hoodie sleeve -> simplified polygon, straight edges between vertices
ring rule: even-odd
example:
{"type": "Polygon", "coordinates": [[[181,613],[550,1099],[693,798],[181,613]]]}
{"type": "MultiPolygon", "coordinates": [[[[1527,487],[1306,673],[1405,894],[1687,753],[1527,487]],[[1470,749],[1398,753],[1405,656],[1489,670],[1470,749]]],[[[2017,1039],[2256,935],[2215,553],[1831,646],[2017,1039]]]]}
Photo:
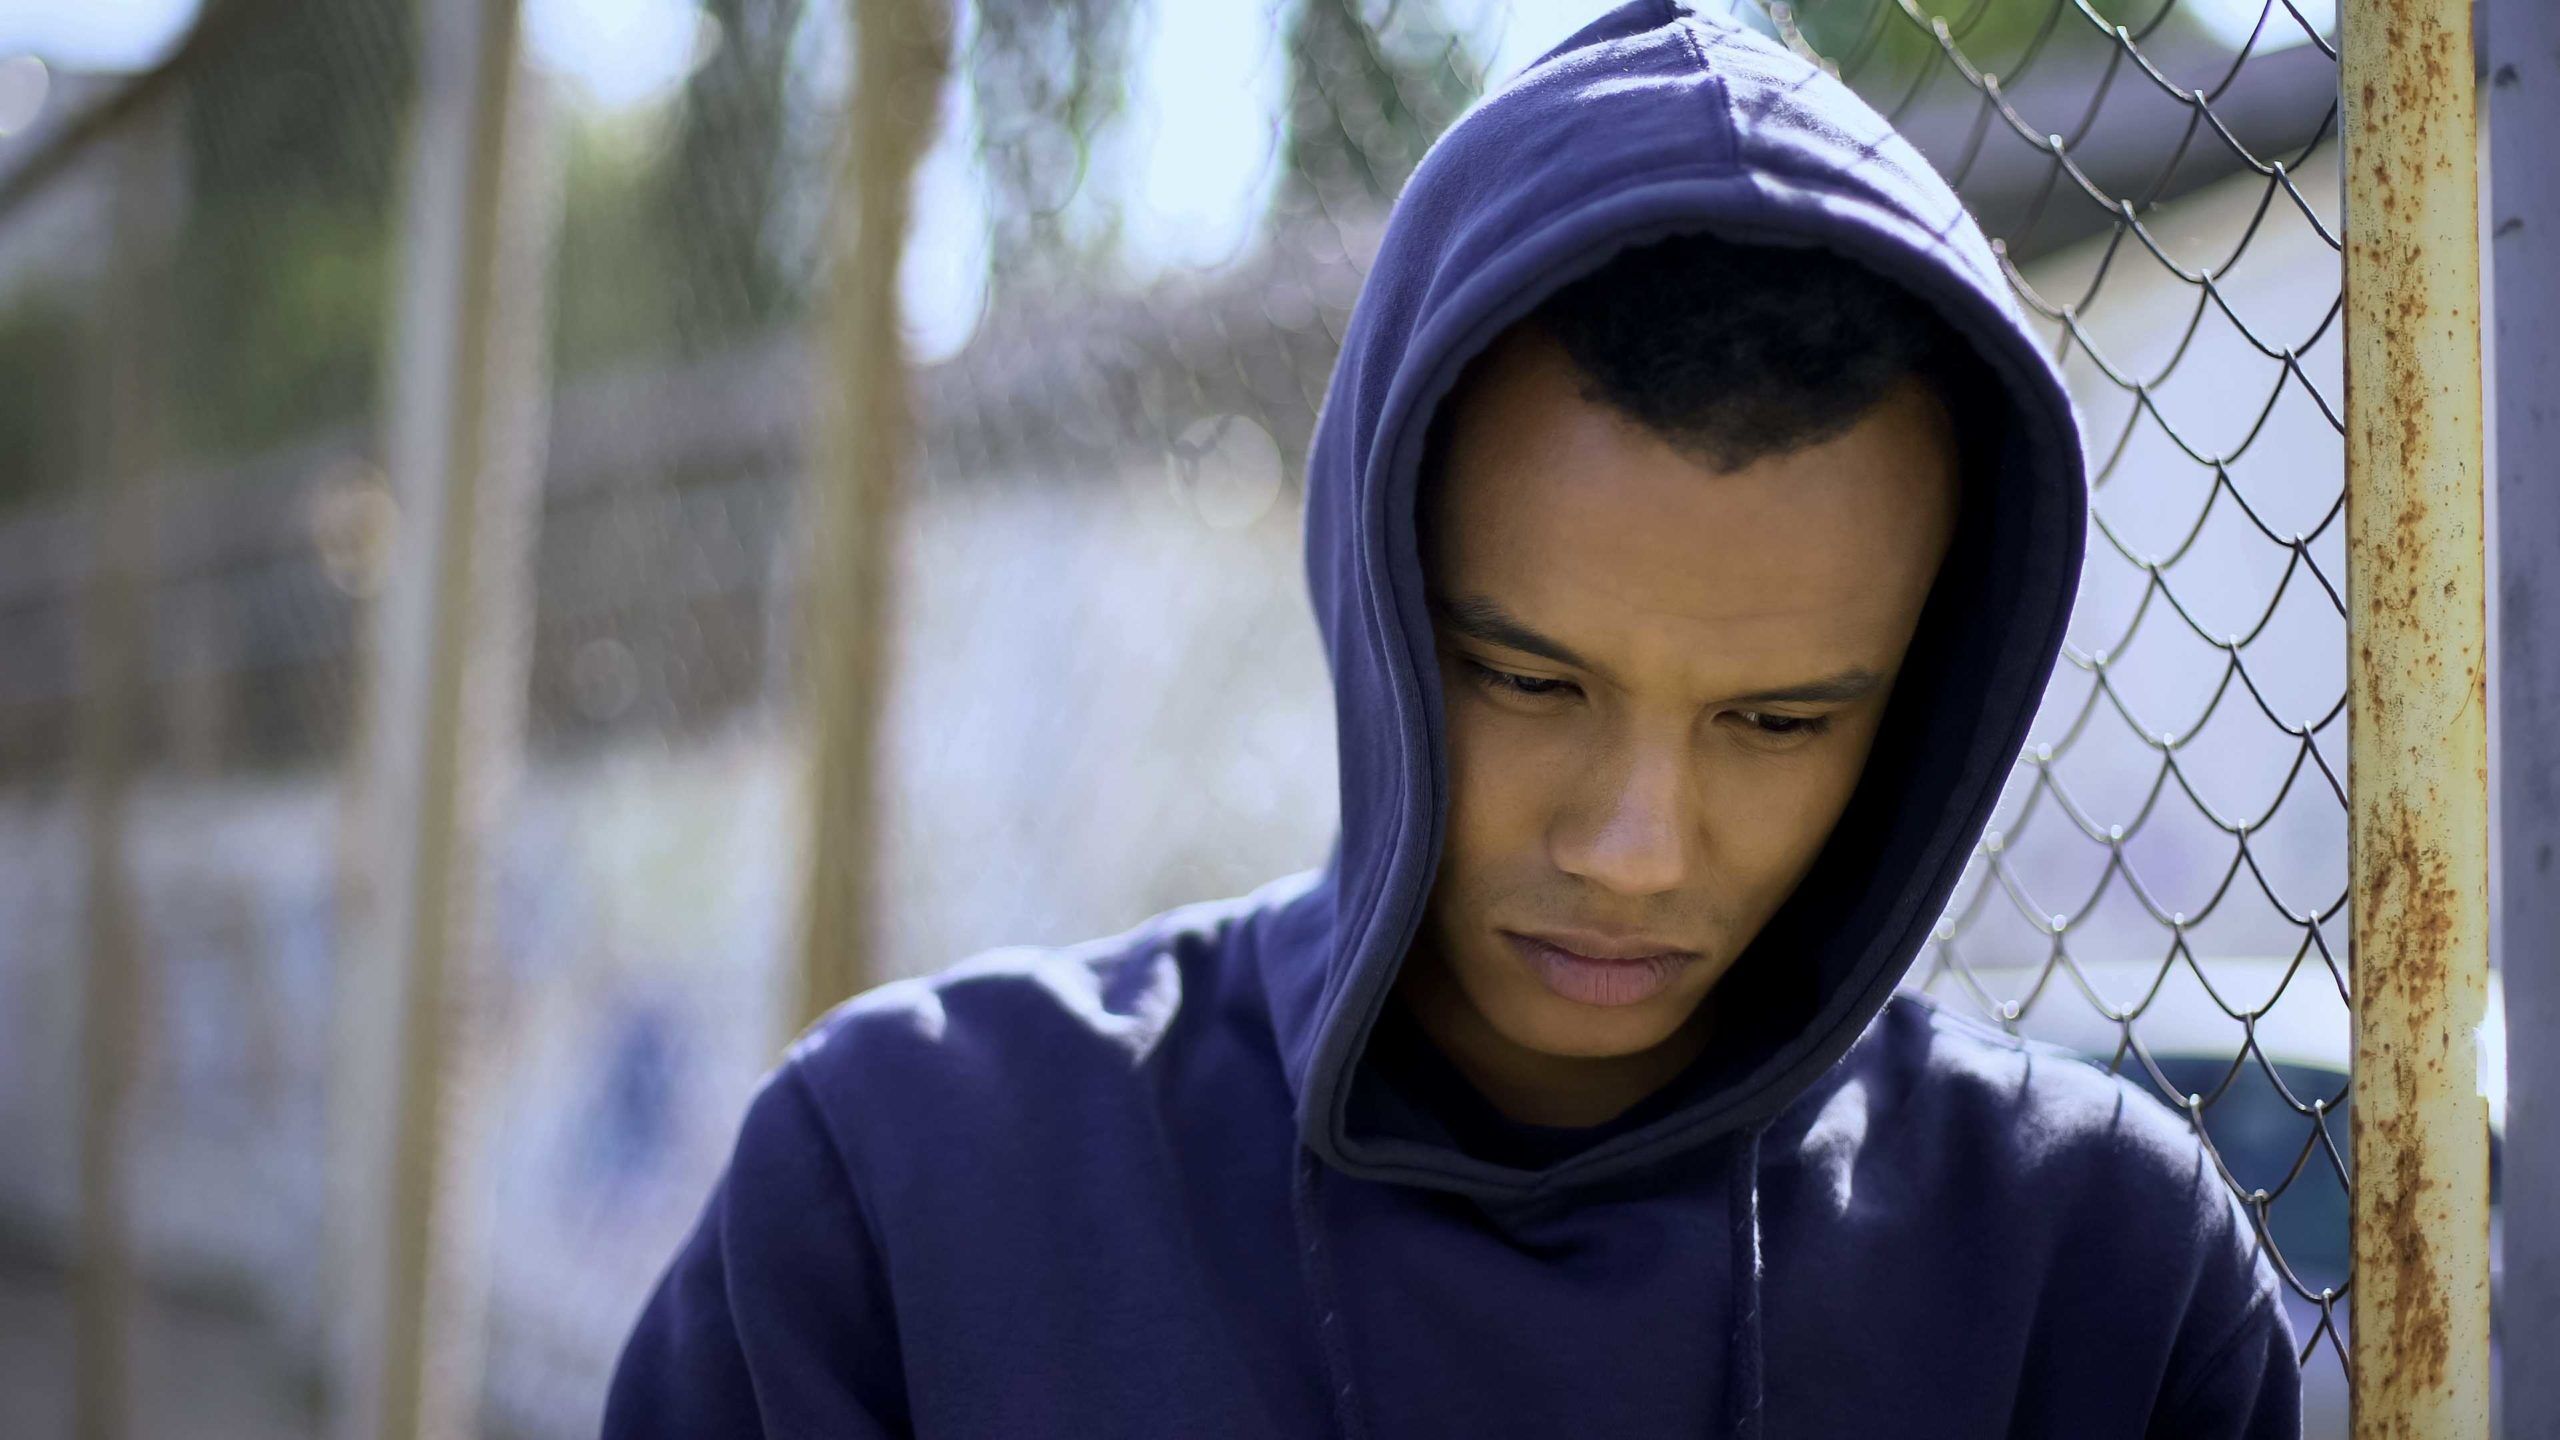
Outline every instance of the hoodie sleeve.
{"type": "MultiPolygon", "coordinates": [[[[2149,1434],[2171,1440],[2301,1440],[2301,1380],[2290,1324],[2281,1305],[2270,1296],[2250,1307],[2226,1335],[2193,1347],[2193,1365],[2156,1417],[2149,1434]]],[[[2191,1337],[2181,1336],[2179,1350],[2188,1351],[2191,1337]]]]}
{"type": "Polygon", "coordinates": [[[607,1394],[602,1434],[608,1440],[650,1440],[654,1437],[834,1437],[838,1440],[883,1440],[908,1433],[898,1337],[878,1251],[844,1164],[796,1067],[787,1063],[768,1080],[749,1107],[729,1166],[716,1184],[701,1218],[657,1284],[622,1352],[607,1394]]]}
{"type": "MultiPolygon", "coordinates": [[[[2301,1383],[2297,1343],[2283,1298],[2283,1283],[2246,1208],[2209,1164],[2199,1143],[2174,1120],[2159,1131],[2163,1145],[2174,1139],[2185,1153],[2175,1169],[2186,1181],[2192,1262],[2148,1435],[2168,1440],[2301,1440],[2301,1383]]],[[[2146,1100],[2141,1114],[2157,1123],[2163,1115],[2146,1100]]],[[[2175,1209],[2164,1207],[2160,1220],[2175,1225],[2175,1209]]],[[[2156,1192],[2164,1196],[2178,1193],[2165,1185],[2156,1192]]]]}

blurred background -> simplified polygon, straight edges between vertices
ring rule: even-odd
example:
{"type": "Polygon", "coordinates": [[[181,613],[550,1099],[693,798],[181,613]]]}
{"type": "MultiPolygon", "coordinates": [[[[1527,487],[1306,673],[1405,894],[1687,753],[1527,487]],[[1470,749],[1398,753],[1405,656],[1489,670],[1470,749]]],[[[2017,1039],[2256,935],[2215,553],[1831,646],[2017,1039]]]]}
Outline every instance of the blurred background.
{"type": "MultiPolygon", "coordinates": [[[[1336,809],[1329,692],[1299,573],[1300,464],[1341,331],[1399,183],[1472,99],[1604,9],[1596,0],[991,0],[878,7],[925,21],[866,108],[852,14],[840,0],[0,0],[0,1434],[369,1435],[369,1396],[408,1366],[433,1430],[535,1438],[592,1433],[615,1349],[718,1169],[747,1094],[816,1006],[997,944],[1079,940],[1320,862],[1336,809]]],[[[1960,185],[2076,387],[2098,489],[2088,574],[2063,667],[2001,813],[1912,985],[2187,1095],[2292,1282],[2317,1434],[2344,1433],[2347,1052],[2336,14],[2329,0],[1979,0],[1939,34],[1875,0],[1736,3],[1734,20],[1831,62],[1960,185]]]]}

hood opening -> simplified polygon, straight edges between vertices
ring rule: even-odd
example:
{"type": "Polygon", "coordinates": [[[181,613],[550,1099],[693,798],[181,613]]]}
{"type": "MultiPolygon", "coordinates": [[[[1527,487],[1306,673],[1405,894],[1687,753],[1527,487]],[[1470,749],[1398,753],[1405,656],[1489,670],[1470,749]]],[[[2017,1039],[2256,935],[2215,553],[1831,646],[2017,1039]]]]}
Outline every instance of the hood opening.
{"type": "Polygon", "coordinates": [[[2085,521],[2084,466],[2067,393],[2015,307],[1997,258],[1942,180],[1845,86],[1758,37],[1651,0],[1635,0],[1597,21],[1468,113],[1427,155],[1400,199],[1345,338],[1308,463],[1306,567],[1335,685],[1343,829],[1309,904],[1308,945],[1272,949],[1264,974],[1305,1145],[1332,1166],[1363,1177],[1491,1196],[1522,1195],[1620,1174],[1763,1123],[1812,1083],[1863,1032],[1924,942],[2005,782],[2057,653],[2077,578],[2085,521]],[[1725,1043],[1576,1153],[1534,1170],[1481,1159],[1367,1073],[1371,1035],[1420,921],[1440,853],[1448,783],[1436,658],[1422,590],[1415,501],[1430,423],[1470,360],[1553,292],[1634,245],[1698,230],[1743,244],[1820,245],[1911,291],[1968,343],[1988,379],[1974,413],[1958,415],[1967,471],[1957,530],[1859,787],[1814,867],[1717,988],[1725,1043]]]}

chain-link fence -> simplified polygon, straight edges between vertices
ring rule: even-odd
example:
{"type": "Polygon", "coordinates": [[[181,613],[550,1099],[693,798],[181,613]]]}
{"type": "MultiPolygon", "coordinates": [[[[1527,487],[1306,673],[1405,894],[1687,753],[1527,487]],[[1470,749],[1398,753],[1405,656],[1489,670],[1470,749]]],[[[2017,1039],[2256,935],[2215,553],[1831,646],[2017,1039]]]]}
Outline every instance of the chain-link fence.
{"type": "Polygon", "coordinates": [[[2349,1213],[2345,555],[2336,17],[2271,2],[2260,11],[2121,0],[2111,5],[1980,6],[1937,27],[1889,4],[1849,23],[1841,6],[1801,6],[1794,29],[1885,111],[1911,127],[2005,251],[2019,296],[2049,332],[2080,403],[2093,472],[2090,559],[2060,668],[2013,782],[1916,979],[1939,996],[2103,1057],[2197,1117],[2226,1180],[2250,1202],[2291,1294],[2311,1433],[2345,1433],[2349,1213]]]}
{"type": "MultiPolygon", "coordinates": [[[[277,1433],[318,1432],[348,1347],[346,1173],[374,1154],[349,1097],[384,1037],[369,975],[387,894],[423,872],[397,837],[428,832],[378,770],[432,705],[406,688],[403,634],[511,659],[422,775],[473,790],[443,830],[464,880],[439,990],[420,1383],[496,1434],[588,1431],[615,1346],[725,1153],[747,1091],[801,1015],[794,918],[811,865],[807,679],[849,647],[880,646],[872,974],[927,970],[1002,942],[1063,941],[1320,861],[1332,816],[1331,712],[1297,562],[1296,479],[1340,333],[1404,176],[1485,84],[1598,13],[1566,0],[985,0],[957,8],[898,285],[920,461],[892,513],[885,608],[812,612],[809,578],[840,562],[811,481],[862,381],[826,339],[848,273],[834,266],[857,50],[833,0],[525,1],[474,203],[496,220],[488,271],[440,283],[420,197],[435,193],[432,19],[411,0],[217,0],[162,67],[139,80],[47,73],[36,120],[0,142],[0,1230],[29,1273],[90,1258],[88,1335],[138,1334],[128,1370],[93,1387],[170,1373],[149,1328],[113,1320],[174,1286],[224,1297],[272,1341],[277,1433]],[[480,469],[530,477],[518,502],[486,497],[444,541],[476,556],[482,598],[404,631],[389,563],[429,525],[412,482],[418,334],[503,300],[468,382],[480,469]]],[[[1770,37],[1828,60],[1945,171],[2011,264],[2082,405],[2095,487],[2088,573],[2057,680],[2000,813],[1912,984],[2135,1073],[2192,1113],[2284,1268],[2316,1434],[2344,1434],[2349,1292],[2347,570],[2337,7],[2321,0],[1905,0],[1733,8],[1770,37]]]]}
{"type": "MultiPolygon", "coordinates": [[[[311,1412],[323,1329],[323,1229],[342,762],[359,722],[361,613],[373,556],[368,525],[401,142],[415,44],[403,5],[214,7],[178,57],[141,82],[7,59],[12,113],[0,144],[0,478],[0,1069],[10,1163],[0,1189],[10,1256],[48,1266],[81,1258],[76,1326],[48,1312],[21,1320],[0,1429],[68,1434],[75,1372],[84,1417],[129,1410],[128,1385],[153,1380],[166,1394],[197,1370],[237,1377],[207,1400],[206,1419],[311,1412]],[[176,1293],[250,1306],[275,1342],[242,1354],[183,1305],[134,1321],[141,1297],[176,1293]]],[[[178,1424],[173,1412],[132,1416],[137,1430],[178,1424]]]]}

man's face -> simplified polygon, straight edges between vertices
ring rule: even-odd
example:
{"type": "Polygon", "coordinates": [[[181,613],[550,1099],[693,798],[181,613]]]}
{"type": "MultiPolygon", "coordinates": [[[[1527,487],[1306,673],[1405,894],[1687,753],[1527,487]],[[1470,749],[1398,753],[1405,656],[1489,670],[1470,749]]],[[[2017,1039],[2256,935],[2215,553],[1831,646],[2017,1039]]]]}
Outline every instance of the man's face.
{"type": "Polygon", "coordinates": [[[1810,868],[1856,785],[1954,524],[1957,490],[1954,428],[1928,388],[1907,379],[1838,438],[1721,473],[1579,392],[1580,379],[1558,345],[1519,329],[1478,362],[1460,396],[1424,525],[1451,766],[1446,843],[1423,932],[1399,985],[1432,1037],[1507,1111],[1551,1123],[1594,1123],[1666,1080],[1703,1044],[1700,1003],[1810,868]]]}

